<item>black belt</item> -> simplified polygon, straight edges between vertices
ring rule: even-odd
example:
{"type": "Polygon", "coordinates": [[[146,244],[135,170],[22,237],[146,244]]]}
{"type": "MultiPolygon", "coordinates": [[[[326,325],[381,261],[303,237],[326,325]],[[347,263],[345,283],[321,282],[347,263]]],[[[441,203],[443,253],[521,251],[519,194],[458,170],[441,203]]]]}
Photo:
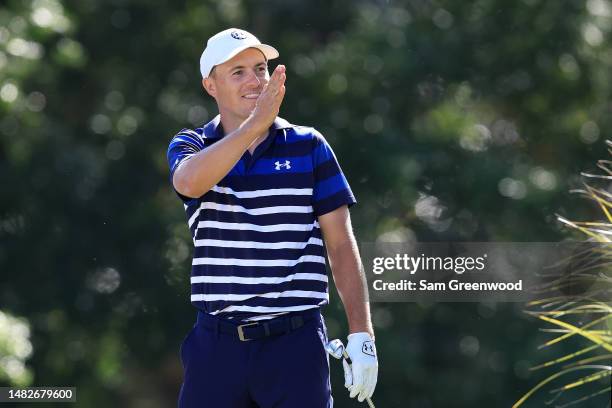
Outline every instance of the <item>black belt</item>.
{"type": "Polygon", "coordinates": [[[197,318],[197,324],[209,330],[218,330],[219,333],[230,335],[242,341],[246,341],[259,339],[271,336],[283,335],[296,330],[303,326],[307,322],[314,319],[319,313],[318,308],[296,313],[294,312],[268,320],[243,323],[235,322],[215,316],[199,311],[197,318]]]}

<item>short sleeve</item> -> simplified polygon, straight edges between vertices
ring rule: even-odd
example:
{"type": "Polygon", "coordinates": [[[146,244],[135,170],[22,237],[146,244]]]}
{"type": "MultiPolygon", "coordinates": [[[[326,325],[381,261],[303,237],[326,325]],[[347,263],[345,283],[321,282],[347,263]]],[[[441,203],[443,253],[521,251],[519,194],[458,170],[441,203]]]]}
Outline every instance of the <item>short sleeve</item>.
{"type": "MultiPolygon", "coordinates": [[[[193,131],[184,129],[175,136],[174,136],[169,145],[167,153],[167,157],[170,173],[170,182],[173,188],[173,176],[177,168],[184,162],[205,148],[201,138],[193,131]]],[[[184,201],[190,201],[194,199],[181,195],[180,193],[176,192],[179,197],[184,201]]]]}
{"type": "Polygon", "coordinates": [[[316,217],[332,211],[344,205],[352,206],[356,201],[346,178],[341,169],[333,150],[322,135],[316,132],[314,142],[313,163],[314,171],[313,208],[316,217]]]}

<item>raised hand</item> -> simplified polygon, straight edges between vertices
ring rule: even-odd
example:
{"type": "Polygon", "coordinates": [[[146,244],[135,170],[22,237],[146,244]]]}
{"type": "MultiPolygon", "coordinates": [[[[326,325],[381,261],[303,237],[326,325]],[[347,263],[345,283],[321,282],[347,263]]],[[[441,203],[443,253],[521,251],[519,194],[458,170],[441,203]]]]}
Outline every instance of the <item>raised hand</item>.
{"type": "Polygon", "coordinates": [[[267,130],[277,116],[279,112],[285,93],[286,67],[283,65],[278,65],[272,74],[268,83],[264,86],[262,91],[257,100],[255,108],[247,120],[254,126],[264,131],[267,130]]]}

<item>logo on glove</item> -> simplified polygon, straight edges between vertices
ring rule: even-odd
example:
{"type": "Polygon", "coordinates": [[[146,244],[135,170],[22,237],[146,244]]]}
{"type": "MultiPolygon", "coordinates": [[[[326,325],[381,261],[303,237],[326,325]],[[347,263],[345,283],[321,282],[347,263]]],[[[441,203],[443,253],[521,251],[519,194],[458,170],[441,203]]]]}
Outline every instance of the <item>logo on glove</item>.
{"type": "Polygon", "coordinates": [[[370,341],[364,341],[362,345],[362,351],[363,353],[368,355],[375,356],[375,351],[373,343],[370,341]]]}

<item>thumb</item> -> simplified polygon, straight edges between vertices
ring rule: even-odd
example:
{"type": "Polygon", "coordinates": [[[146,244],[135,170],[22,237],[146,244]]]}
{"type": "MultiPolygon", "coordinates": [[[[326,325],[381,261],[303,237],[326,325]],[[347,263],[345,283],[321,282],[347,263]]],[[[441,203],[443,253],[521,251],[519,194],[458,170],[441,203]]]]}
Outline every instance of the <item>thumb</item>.
{"type": "Polygon", "coordinates": [[[344,358],[342,361],[344,371],[345,387],[348,388],[353,384],[353,379],[352,370],[350,366],[347,361],[344,358]]]}

